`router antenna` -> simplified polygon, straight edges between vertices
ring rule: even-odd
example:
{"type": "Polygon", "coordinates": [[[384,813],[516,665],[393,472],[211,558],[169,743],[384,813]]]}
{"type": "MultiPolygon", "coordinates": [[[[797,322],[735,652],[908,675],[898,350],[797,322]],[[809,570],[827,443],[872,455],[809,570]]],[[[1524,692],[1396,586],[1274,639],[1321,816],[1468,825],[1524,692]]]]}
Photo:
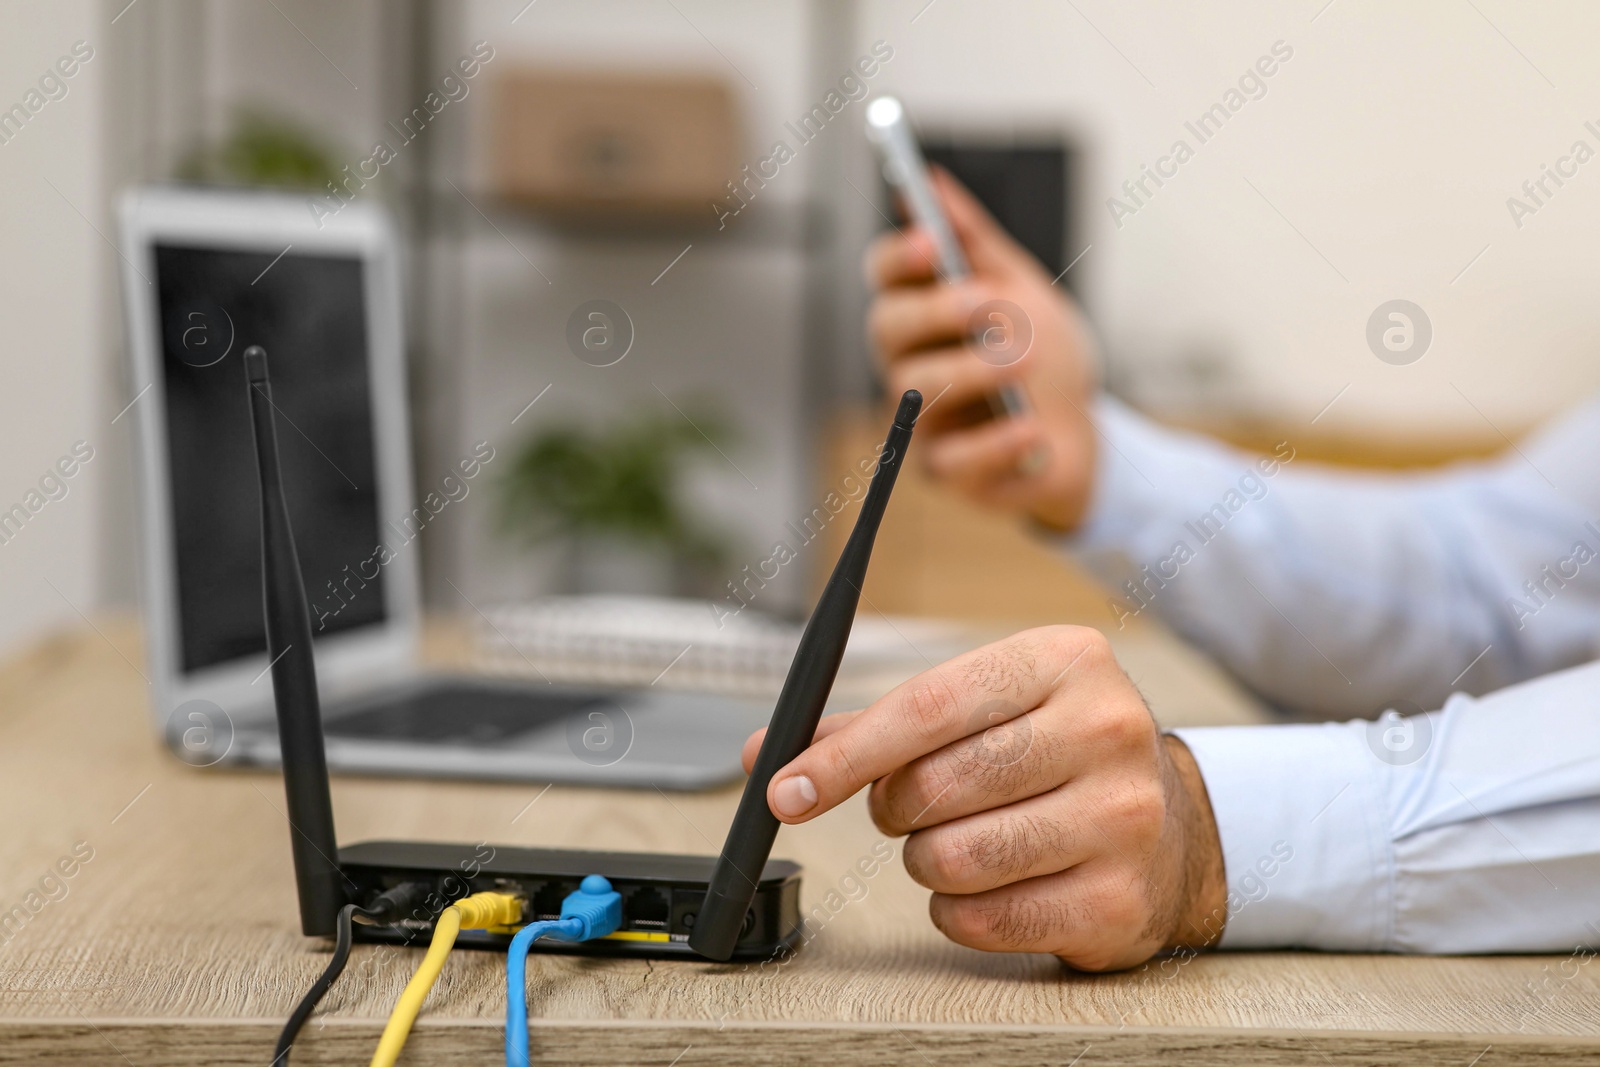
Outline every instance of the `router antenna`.
{"type": "Polygon", "coordinates": [[[253,345],[242,354],[248,382],[262,505],[262,551],[265,622],[291,834],[291,840],[303,934],[322,937],[334,934],[338,910],[346,903],[343,876],[336,863],[337,841],[331,801],[312,646],[310,615],[282,486],[266,351],[253,345]]]}
{"type": "Polygon", "coordinates": [[[698,915],[689,938],[689,946],[704,957],[727,961],[735,950],[780,824],[767,805],[766,792],[773,775],[810,745],[840,665],[856,611],[872,547],[923,401],[918,390],[904,392],[856,524],[804,631],[698,915]]]}

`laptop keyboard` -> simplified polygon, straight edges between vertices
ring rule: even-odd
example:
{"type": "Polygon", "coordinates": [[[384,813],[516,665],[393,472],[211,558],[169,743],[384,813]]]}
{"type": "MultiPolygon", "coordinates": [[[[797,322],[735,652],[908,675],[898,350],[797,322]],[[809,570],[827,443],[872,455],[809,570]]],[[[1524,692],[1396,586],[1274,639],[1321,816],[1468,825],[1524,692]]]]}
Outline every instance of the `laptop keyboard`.
{"type": "Polygon", "coordinates": [[[465,682],[433,682],[367,697],[326,709],[325,734],[336,738],[476,747],[491,746],[534,731],[554,727],[589,709],[613,706],[613,701],[605,694],[560,690],[516,689],[465,682]]]}

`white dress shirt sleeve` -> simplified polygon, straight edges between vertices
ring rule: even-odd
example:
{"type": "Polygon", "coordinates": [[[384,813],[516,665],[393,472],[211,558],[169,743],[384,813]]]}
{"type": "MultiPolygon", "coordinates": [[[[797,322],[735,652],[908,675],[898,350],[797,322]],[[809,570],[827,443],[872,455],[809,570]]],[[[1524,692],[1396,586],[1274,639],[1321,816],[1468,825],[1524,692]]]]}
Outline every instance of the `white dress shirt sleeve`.
{"type": "Polygon", "coordinates": [[[1354,474],[1315,468],[1296,458],[1292,439],[1265,461],[1197,436],[1161,428],[1106,398],[1096,409],[1101,452],[1091,514],[1067,545],[1120,591],[1107,607],[1110,628],[1147,612],[1161,617],[1271,701],[1312,714],[1369,716],[1390,707],[1443,708],[1411,719],[1179,730],[1205,778],[1221,840],[1229,888],[1222,947],[1447,953],[1573,951],[1600,939],[1600,663],[1572,667],[1595,656],[1600,628],[1600,403],[1592,402],[1494,461],[1411,475],[1354,474]]]}
{"type": "Polygon", "coordinates": [[[1228,883],[1227,915],[1221,947],[1243,949],[1298,947],[1333,950],[1445,953],[1555,952],[1600,946],[1600,942],[1600,662],[1547,676],[1481,698],[1454,695],[1440,711],[1408,720],[1184,729],[1176,731],[1197,759],[1219,827],[1228,883]]]}
{"type": "Polygon", "coordinates": [[[1437,708],[1455,689],[1482,693],[1588,660],[1600,650],[1600,404],[1592,403],[1496,460],[1419,474],[1352,473],[1317,467],[1297,457],[1292,438],[1267,457],[1252,456],[1196,435],[1160,427],[1108,397],[1095,407],[1100,447],[1095,491],[1086,521],[1063,545],[1118,590],[1107,606],[1107,629],[1146,613],[1160,617],[1272,703],[1323,717],[1370,716],[1387,707],[1437,708]]]}

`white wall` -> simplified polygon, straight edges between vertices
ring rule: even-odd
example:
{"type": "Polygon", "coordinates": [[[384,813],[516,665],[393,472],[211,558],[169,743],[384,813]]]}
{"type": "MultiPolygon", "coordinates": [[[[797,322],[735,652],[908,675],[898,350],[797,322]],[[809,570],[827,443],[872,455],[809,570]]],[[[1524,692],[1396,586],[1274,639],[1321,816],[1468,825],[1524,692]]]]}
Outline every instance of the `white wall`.
{"type": "Polygon", "coordinates": [[[0,511],[25,502],[40,480],[80,439],[96,450],[96,458],[70,480],[66,497],[46,503],[0,551],[0,652],[9,651],[45,627],[80,624],[74,607],[89,611],[95,606],[97,501],[113,414],[98,407],[104,263],[113,254],[94,229],[111,234],[101,203],[99,94],[109,28],[91,0],[64,0],[56,3],[7,5],[0,35],[0,109],[17,103],[76,41],[85,40],[97,53],[67,82],[67,95],[44,105],[15,138],[0,146],[0,442],[0,511]]]}
{"type": "Polygon", "coordinates": [[[1600,118],[1600,67],[1592,61],[1600,11],[1594,4],[1351,0],[1191,5],[1080,0],[966,4],[940,0],[865,0],[859,39],[887,38],[898,50],[886,76],[917,117],[983,128],[1042,124],[1077,130],[1087,139],[1084,281],[1090,305],[1122,379],[1156,402],[1187,406],[1162,385],[1193,354],[1217,353],[1227,378],[1198,415],[1257,414],[1307,421],[1349,384],[1318,427],[1383,423],[1401,430],[1487,432],[1483,416],[1510,430],[1582,398],[1598,387],[1595,241],[1600,235],[1600,160],[1591,162],[1519,230],[1504,201],[1581,138],[1600,151],[1583,120],[1600,118]],[[1409,298],[1429,313],[1436,333],[1430,352],[1410,367],[1383,364],[1366,347],[1363,329],[1372,310],[1391,298],[1409,298]],[[1183,129],[1279,39],[1295,53],[1211,142],[1201,145],[1183,129]],[[1104,201],[1182,136],[1197,155],[1118,230],[1104,201]]]}

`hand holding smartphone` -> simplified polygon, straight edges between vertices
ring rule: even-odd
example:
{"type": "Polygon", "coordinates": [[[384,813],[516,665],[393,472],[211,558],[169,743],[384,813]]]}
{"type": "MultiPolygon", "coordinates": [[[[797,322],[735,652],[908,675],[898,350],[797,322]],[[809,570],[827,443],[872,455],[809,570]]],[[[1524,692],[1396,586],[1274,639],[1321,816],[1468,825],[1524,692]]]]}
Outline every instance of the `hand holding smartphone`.
{"type": "MultiPolygon", "coordinates": [[[[939,261],[936,267],[944,282],[955,283],[970,277],[971,271],[962,248],[933,188],[927,165],[900,101],[893,96],[879,96],[866,109],[866,129],[868,138],[879,153],[885,178],[901,197],[913,222],[927,230],[932,237],[939,261]]],[[[1021,383],[1009,382],[999,387],[989,401],[996,417],[1015,417],[1027,414],[1031,411],[1027,395],[1021,383]]],[[[1025,462],[1025,472],[1030,473],[1042,463],[1043,453],[1036,453],[1025,462]]]]}

